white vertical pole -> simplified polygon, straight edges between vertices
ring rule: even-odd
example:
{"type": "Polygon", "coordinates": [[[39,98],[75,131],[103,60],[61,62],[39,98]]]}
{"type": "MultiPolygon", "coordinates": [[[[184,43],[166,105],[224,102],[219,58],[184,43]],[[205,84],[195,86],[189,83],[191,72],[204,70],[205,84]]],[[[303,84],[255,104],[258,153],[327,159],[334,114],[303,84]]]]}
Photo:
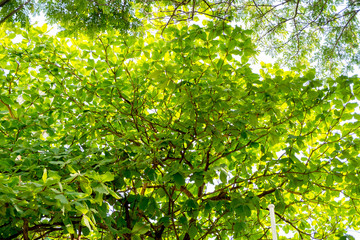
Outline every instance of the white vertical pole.
{"type": "Polygon", "coordinates": [[[275,205],[273,204],[269,204],[268,206],[270,213],[271,224],[272,232],[273,240],[277,240],[276,224],[275,219],[275,215],[274,211],[275,205]]]}

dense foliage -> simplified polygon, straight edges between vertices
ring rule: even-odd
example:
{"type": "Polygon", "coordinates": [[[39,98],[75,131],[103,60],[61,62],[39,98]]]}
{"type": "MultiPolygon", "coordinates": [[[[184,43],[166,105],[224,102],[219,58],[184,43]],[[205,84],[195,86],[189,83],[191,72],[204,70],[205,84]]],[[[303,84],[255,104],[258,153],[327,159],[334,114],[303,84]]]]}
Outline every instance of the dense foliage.
{"type": "Polygon", "coordinates": [[[254,30],[254,39],[257,43],[258,50],[268,53],[283,66],[294,67],[298,62],[315,64],[318,74],[326,76],[330,74],[334,76],[350,71],[360,63],[359,40],[360,27],[359,19],[360,3],[355,0],[320,0],[316,1],[290,0],[279,1],[271,0],[180,0],[85,0],[70,1],[33,0],[1,0],[0,5],[0,23],[18,21],[24,24],[28,23],[30,17],[40,13],[45,15],[48,22],[60,24],[66,31],[66,35],[86,32],[90,37],[110,29],[116,29],[123,32],[137,32],[144,19],[152,20],[154,24],[161,24],[163,29],[175,22],[193,20],[200,16],[227,22],[236,22],[244,27],[254,30]]]}
{"type": "Polygon", "coordinates": [[[275,65],[263,64],[260,74],[253,73],[248,63],[249,58],[255,53],[251,37],[252,31],[230,26],[222,22],[205,22],[191,25],[184,23],[158,30],[147,25],[142,37],[135,38],[110,30],[93,40],[83,36],[77,39],[61,38],[46,35],[46,27],[23,30],[13,25],[2,24],[0,32],[0,238],[55,239],[62,237],[96,239],[228,239],[270,239],[267,204],[275,203],[278,229],[295,232],[295,239],[338,239],[348,227],[359,228],[358,210],[360,190],[359,183],[359,117],[356,99],[360,90],[360,78],[343,76],[333,79],[316,79],[314,70],[301,65],[291,71],[284,71],[275,65]]]}
{"type": "Polygon", "coordinates": [[[24,26],[29,25],[31,17],[43,14],[50,23],[58,23],[66,30],[67,34],[82,32],[92,35],[95,33],[109,29],[116,29],[124,32],[135,29],[140,23],[139,19],[135,17],[134,5],[138,2],[142,2],[141,6],[145,12],[148,7],[147,1],[127,0],[113,0],[109,1],[103,0],[78,0],[74,1],[68,0],[57,1],[47,0],[2,0],[0,3],[0,24],[7,22],[19,22],[24,26]]]}

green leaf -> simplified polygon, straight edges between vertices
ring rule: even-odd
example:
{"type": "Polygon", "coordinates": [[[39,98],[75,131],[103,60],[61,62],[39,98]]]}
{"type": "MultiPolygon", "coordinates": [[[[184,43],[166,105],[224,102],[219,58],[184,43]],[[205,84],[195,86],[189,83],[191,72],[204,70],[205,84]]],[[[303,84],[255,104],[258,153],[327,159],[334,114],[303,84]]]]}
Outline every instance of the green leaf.
{"type": "Polygon", "coordinates": [[[329,174],[329,175],[326,176],[326,185],[328,186],[332,186],[333,184],[333,180],[334,182],[333,177],[333,176],[329,174]]]}
{"type": "Polygon", "coordinates": [[[68,233],[73,234],[75,233],[72,222],[71,221],[67,216],[63,221],[64,223],[64,225],[66,229],[68,232],[68,233]]]}
{"type": "Polygon", "coordinates": [[[92,228],[90,222],[92,221],[87,217],[89,216],[83,215],[82,220],[81,218],[81,223],[87,227],[91,232],[92,230],[92,228]]]}
{"type": "Polygon", "coordinates": [[[114,180],[114,175],[110,172],[106,172],[106,173],[100,176],[100,182],[110,182],[114,180]]]}
{"type": "Polygon", "coordinates": [[[188,199],[186,202],[186,206],[189,208],[193,209],[197,209],[198,207],[198,205],[196,201],[192,199],[188,199]]]}
{"type": "Polygon", "coordinates": [[[121,197],[115,192],[110,188],[107,188],[107,190],[110,194],[111,195],[116,199],[120,199],[121,197]]]}
{"type": "Polygon", "coordinates": [[[70,173],[75,174],[77,173],[73,168],[71,165],[67,165],[67,167],[70,173]]]}
{"type": "Polygon", "coordinates": [[[66,197],[62,194],[59,194],[54,197],[54,198],[59,200],[61,204],[65,204],[65,205],[69,203],[66,197]]]}
{"type": "Polygon", "coordinates": [[[131,232],[134,234],[144,234],[150,230],[150,227],[149,226],[144,224],[140,222],[137,222],[134,226],[131,232]]]}
{"type": "Polygon", "coordinates": [[[222,183],[226,184],[227,182],[227,175],[225,171],[223,170],[221,170],[220,173],[220,179],[222,183]]]}
{"type": "Polygon", "coordinates": [[[80,187],[83,192],[89,194],[93,193],[92,192],[92,189],[90,183],[91,182],[84,180],[86,181],[81,181],[80,183],[80,187]]]}
{"type": "Polygon", "coordinates": [[[276,189],[275,192],[275,196],[277,201],[283,201],[283,199],[279,189],[276,189]]]}
{"type": "Polygon", "coordinates": [[[188,232],[190,237],[190,239],[194,239],[198,232],[198,229],[195,227],[197,226],[191,225],[188,232]]]}
{"type": "Polygon", "coordinates": [[[162,224],[166,226],[166,227],[170,225],[170,218],[168,217],[163,217],[159,220],[159,224],[162,224]]]}
{"type": "Polygon", "coordinates": [[[12,100],[8,97],[4,95],[1,95],[0,98],[5,104],[10,105],[10,106],[14,104],[12,100]]]}
{"type": "Polygon", "coordinates": [[[179,173],[175,173],[172,177],[173,177],[173,180],[177,186],[180,186],[178,187],[185,185],[185,179],[182,174],[179,173]]]}
{"type": "Polygon", "coordinates": [[[105,186],[107,185],[105,185],[101,183],[102,184],[96,184],[94,188],[93,186],[93,190],[98,193],[103,194],[109,194],[109,193],[108,189],[110,189],[105,186]]]}
{"type": "Polygon", "coordinates": [[[42,178],[43,182],[46,183],[47,177],[47,170],[48,169],[44,168],[42,178]]]}

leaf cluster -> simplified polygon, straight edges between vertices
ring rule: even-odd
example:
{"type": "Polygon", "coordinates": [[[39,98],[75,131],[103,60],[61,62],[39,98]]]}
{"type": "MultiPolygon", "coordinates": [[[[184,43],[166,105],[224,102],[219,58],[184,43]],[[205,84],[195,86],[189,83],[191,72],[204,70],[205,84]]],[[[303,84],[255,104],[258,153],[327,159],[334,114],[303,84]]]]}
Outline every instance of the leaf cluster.
{"type": "Polygon", "coordinates": [[[257,239],[270,237],[267,205],[274,202],[279,226],[284,232],[294,231],[297,238],[334,239],[348,227],[358,228],[357,207],[359,203],[359,121],[357,97],[360,93],[360,78],[342,76],[324,81],[315,77],[315,71],[300,65],[291,71],[283,71],[276,65],[263,64],[260,74],[253,73],[248,62],[249,58],[255,54],[255,45],[251,38],[252,31],[228,25],[223,22],[205,21],[201,24],[182,23],[162,29],[148,28],[139,39],[121,34],[114,30],[100,35],[94,41],[85,36],[75,39],[48,36],[46,26],[25,30],[8,25],[1,25],[0,42],[0,238],[11,239],[22,236],[27,239],[68,237],[72,238],[107,239],[257,239]],[[14,44],[13,39],[20,35],[24,40],[14,44]]]}

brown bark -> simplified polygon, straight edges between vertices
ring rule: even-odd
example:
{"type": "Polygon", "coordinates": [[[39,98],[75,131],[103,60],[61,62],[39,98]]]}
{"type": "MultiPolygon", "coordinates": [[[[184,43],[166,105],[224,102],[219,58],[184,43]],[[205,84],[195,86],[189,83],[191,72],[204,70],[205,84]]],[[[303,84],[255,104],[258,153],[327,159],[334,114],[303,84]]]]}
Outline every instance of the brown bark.
{"type": "Polygon", "coordinates": [[[4,0],[0,2],[0,7],[2,7],[11,0],[4,0]]]}
{"type": "Polygon", "coordinates": [[[24,222],[23,227],[23,236],[24,240],[30,240],[28,235],[29,229],[28,221],[27,219],[23,219],[24,222]]]}

